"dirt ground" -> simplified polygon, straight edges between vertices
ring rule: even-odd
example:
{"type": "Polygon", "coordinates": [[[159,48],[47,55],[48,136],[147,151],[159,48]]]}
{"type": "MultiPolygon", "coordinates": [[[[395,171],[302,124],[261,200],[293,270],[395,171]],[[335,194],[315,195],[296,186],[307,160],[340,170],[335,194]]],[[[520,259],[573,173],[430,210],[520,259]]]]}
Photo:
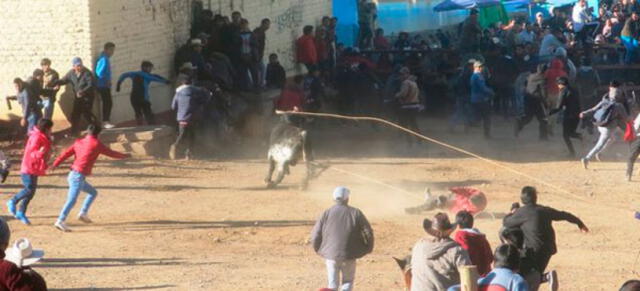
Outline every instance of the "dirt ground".
{"type": "MultiPolygon", "coordinates": [[[[46,259],[33,267],[46,278],[50,288],[64,290],[316,290],[327,283],[324,263],[307,242],[314,221],[323,210],[332,205],[331,190],[339,184],[352,189],[351,205],[362,209],[372,223],[376,240],[375,252],[358,261],[356,285],[357,290],[403,290],[402,278],[391,256],[404,256],[422,235],[421,222],[426,215],[405,215],[403,209],[421,203],[424,189],[428,186],[437,194],[452,186],[472,186],[483,190],[489,197],[488,210],[498,218],[477,219],[476,226],[487,234],[493,248],[498,244],[497,232],[511,203],[518,200],[520,187],[527,185],[537,186],[540,192],[539,203],[568,211],[582,218],[592,231],[588,234],[580,233],[576,226],[563,222],[555,224],[560,252],[551,259],[550,268],[558,271],[562,290],[615,290],[626,280],[636,277],[637,262],[638,220],[634,219],[632,209],[639,207],[638,182],[625,182],[623,160],[629,150],[621,141],[608,149],[601,162],[593,162],[588,172],[576,160],[568,160],[559,132],[547,142],[537,141],[535,121],[518,139],[513,137],[511,122],[496,118],[493,140],[482,140],[479,128],[473,128],[470,134],[450,133],[443,119],[425,119],[421,125],[426,134],[485,156],[570,191],[576,198],[483,162],[428,143],[407,151],[398,132],[372,128],[368,124],[338,125],[337,130],[329,131],[326,122],[315,136],[316,160],[331,167],[312,182],[307,192],[297,189],[304,168],[297,166],[278,189],[264,190],[266,144],[255,141],[235,150],[244,154],[230,158],[224,153],[209,160],[181,161],[134,159],[126,161],[100,160],[89,180],[100,191],[91,213],[94,224],[84,225],[74,219],[80,205],[76,205],[69,222],[74,232],[61,234],[52,225],[66,197],[66,166],[40,180],[40,188],[29,209],[33,225],[28,227],[11,219],[12,238],[29,237],[36,247],[46,249],[46,259]]],[[[12,175],[0,189],[4,201],[20,188],[16,162],[12,175]]],[[[596,136],[589,136],[578,148],[585,152],[596,136]]]]}

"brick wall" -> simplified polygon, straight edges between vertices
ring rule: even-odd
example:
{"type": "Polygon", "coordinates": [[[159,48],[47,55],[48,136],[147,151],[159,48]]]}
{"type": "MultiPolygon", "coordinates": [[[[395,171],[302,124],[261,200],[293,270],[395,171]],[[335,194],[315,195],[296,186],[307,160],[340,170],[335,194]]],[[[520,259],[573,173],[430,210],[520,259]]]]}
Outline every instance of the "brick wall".
{"type": "Polygon", "coordinates": [[[281,62],[290,75],[296,72],[300,72],[300,67],[295,64],[295,58],[294,42],[302,33],[302,27],[306,25],[319,25],[322,16],[332,16],[332,0],[202,0],[205,8],[209,7],[215,14],[229,15],[234,11],[240,11],[244,17],[248,20],[252,29],[258,26],[263,18],[270,18],[272,22],[271,28],[267,34],[267,44],[265,56],[267,56],[271,53],[278,53],[281,62]]]}
{"type": "MultiPolygon", "coordinates": [[[[52,67],[63,74],[71,68],[71,59],[75,56],[79,56],[86,60],[91,60],[91,44],[87,41],[90,37],[89,22],[89,13],[87,0],[0,0],[0,9],[6,16],[0,18],[0,34],[3,38],[0,42],[0,99],[0,120],[21,118],[20,107],[15,101],[10,112],[3,98],[8,95],[15,95],[12,80],[16,77],[27,78],[39,65],[41,59],[48,56],[52,61],[52,67]]],[[[60,117],[70,111],[70,96],[64,95],[59,98],[62,109],[55,114],[60,117]]]]}
{"type": "MultiPolygon", "coordinates": [[[[145,60],[150,61],[154,64],[154,73],[167,78],[172,78],[173,58],[176,48],[188,41],[191,18],[191,7],[189,1],[181,0],[155,0],[151,1],[137,0],[90,0],[89,9],[90,13],[89,17],[91,32],[90,41],[95,62],[102,49],[104,43],[110,41],[116,44],[116,54],[111,58],[113,79],[113,89],[114,107],[112,113],[112,122],[126,121],[134,119],[134,114],[130,104],[129,97],[131,86],[131,80],[127,80],[123,85],[120,93],[115,93],[116,81],[120,74],[128,71],[139,70],[141,61],[145,60]]],[[[152,108],[154,112],[163,112],[169,110],[173,91],[173,86],[153,82],[149,90],[152,100],[152,108]]]]}
{"type": "MultiPolygon", "coordinates": [[[[141,60],[148,60],[156,64],[154,73],[167,77],[174,77],[170,74],[175,49],[188,40],[191,18],[191,1],[183,0],[0,0],[0,10],[10,12],[11,17],[0,17],[0,34],[3,40],[0,44],[0,98],[14,93],[12,81],[15,77],[28,77],[44,56],[53,60],[53,68],[64,74],[71,68],[70,61],[74,56],[82,57],[86,65],[93,70],[93,65],[105,42],[112,41],[117,45],[116,52],[112,59],[112,67],[114,78],[127,71],[139,69],[141,60]]],[[[294,43],[304,25],[317,25],[323,15],[331,15],[332,0],[203,0],[204,4],[217,13],[228,15],[233,11],[240,11],[253,28],[259,25],[261,19],[267,17],[272,20],[272,28],[268,31],[266,54],[275,53],[279,54],[281,61],[290,74],[299,69],[294,63],[294,43]]],[[[130,80],[126,82],[119,94],[114,92],[114,106],[111,121],[118,122],[133,120],[133,114],[129,101],[130,80]]],[[[172,87],[155,83],[151,88],[153,111],[158,112],[168,111],[172,94],[172,87]]],[[[68,125],[66,121],[71,111],[72,96],[68,92],[60,96],[54,118],[58,127],[68,125]]],[[[9,111],[5,103],[0,101],[0,119],[18,118],[21,113],[16,103],[13,111],[9,111]]],[[[95,113],[99,112],[100,102],[96,102],[95,113]]]]}

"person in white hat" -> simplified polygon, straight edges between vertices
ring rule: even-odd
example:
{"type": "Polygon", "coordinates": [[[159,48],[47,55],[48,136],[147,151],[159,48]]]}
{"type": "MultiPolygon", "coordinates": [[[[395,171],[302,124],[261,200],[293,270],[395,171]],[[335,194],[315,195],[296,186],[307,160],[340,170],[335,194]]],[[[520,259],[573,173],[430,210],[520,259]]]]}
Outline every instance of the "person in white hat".
{"type": "Polygon", "coordinates": [[[363,213],[358,209],[348,205],[350,191],[345,187],[338,187],[332,192],[335,205],[325,211],[320,217],[316,223],[311,234],[311,241],[315,251],[326,260],[328,276],[328,288],[334,290],[351,291],[354,287],[356,260],[373,251],[374,241],[373,230],[363,213]],[[340,284],[340,275],[342,275],[342,284],[340,284]]]}
{"type": "MultiPolygon", "coordinates": [[[[0,218],[0,290],[47,290],[46,283],[43,277],[27,266],[38,261],[34,257],[42,257],[41,252],[34,252],[32,249],[29,255],[30,244],[26,245],[22,242],[15,245],[20,245],[24,252],[23,256],[21,251],[20,259],[22,267],[20,267],[14,263],[9,255],[5,255],[4,251],[9,246],[10,236],[10,230],[8,225],[5,220],[0,218]]],[[[7,249],[7,254],[12,253],[11,249],[7,249]]]]}
{"type": "Polygon", "coordinates": [[[22,238],[15,241],[14,246],[6,250],[5,255],[5,260],[12,262],[21,268],[32,265],[36,263],[41,260],[44,255],[44,251],[39,249],[33,249],[30,241],[26,238],[22,238]]]}

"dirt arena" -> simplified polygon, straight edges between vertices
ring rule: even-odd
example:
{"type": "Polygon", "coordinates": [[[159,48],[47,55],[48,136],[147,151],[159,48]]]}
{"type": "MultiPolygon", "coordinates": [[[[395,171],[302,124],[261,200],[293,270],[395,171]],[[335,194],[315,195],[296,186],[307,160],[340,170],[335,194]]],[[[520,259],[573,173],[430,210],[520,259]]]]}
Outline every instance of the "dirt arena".
{"type": "MultiPolygon", "coordinates": [[[[496,160],[572,192],[578,199],[498,168],[432,144],[423,144],[419,149],[405,150],[399,133],[386,129],[374,130],[368,124],[340,127],[339,134],[323,130],[315,136],[317,161],[332,165],[303,192],[297,189],[304,168],[297,166],[278,189],[264,190],[266,144],[254,140],[250,146],[236,148],[231,160],[226,152],[205,161],[179,161],[136,159],[126,161],[100,160],[89,180],[100,192],[91,212],[94,224],[84,225],[74,219],[80,205],[76,205],[68,222],[74,232],[62,234],[52,226],[66,198],[66,166],[40,180],[40,188],[28,211],[33,224],[29,228],[11,219],[12,239],[28,236],[36,247],[46,249],[46,260],[33,267],[44,275],[50,288],[61,290],[315,290],[326,285],[324,261],[315,254],[307,241],[315,219],[332,203],[330,191],[339,184],[352,189],[351,205],[362,209],[372,223],[376,240],[375,252],[358,261],[356,290],[403,290],[401,275],[391,256],[404,256],[423,233],[420,222],[426,215],[405,215],[403,209],[421,203],[424,189],[429,186],[436,194],[452,186],[472,186],[483,190],[489,197],[488,210],[498,218],[479,219],[475,225],[487,234],[493,248],[498,244],[497,233],[504,215],[518,198],[521,186],[531,185],[539,187],[541,204],[571,212],[582,218],[591,230],[589,234],[580,233],[577,227],[568,223],[556,223],[559,253],[552,258],[549,268],[558,270],[562,290],[615,290],[626,280],[636,277],[640,221],[634,219],[632,209],[639,208],[639,182],[625,182],[623,161],[629,149],[620,141],[603,155],[603,162],[593,162],[588,172],[576,161],[565,159],[566,150],[558,132],[547,142],[537,141],[535,121],[515,140],[510,123],[497,117],[493,140],[485,141],[477,127],[467,134],[449,132],[443,119],[423,119],[422,126],[426,134],[496,160]],[[366,180],[363,176],[405,190],[400,191],[366,180]]],[[[16,161],[12,174],[5,185],[0,186],[4,201],[19,189],[18,165],[16,161]]],[[[587,150],[595,136],[591,136],[578,149],[587,150]]]]}

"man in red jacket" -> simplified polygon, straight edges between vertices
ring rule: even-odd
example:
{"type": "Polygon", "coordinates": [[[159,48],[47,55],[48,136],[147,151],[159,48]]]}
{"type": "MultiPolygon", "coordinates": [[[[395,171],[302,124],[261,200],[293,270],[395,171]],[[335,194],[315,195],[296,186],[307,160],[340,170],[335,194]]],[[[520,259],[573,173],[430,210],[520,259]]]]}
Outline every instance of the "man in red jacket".
{"type": "Polygon", "coordinates": [[[489,243],[485,235],[473,227],[474,222],[474,218],[470,212],[464,210],[457,213],[456,218],[456,223],[458,224],[459,228],[455,235],[454,240],[459,244],[468,252],[472,263],[477,266],[478,272],[482,278],[491,272],[491,265],[493,261],[493,254],[489,243]]]}
{"type": "Polygon", "coordinates": [[[69,213],[74,206],[81,191],[88,193],[78,216],[79,220],[85,223],[92,223],[88,216],[88,211],[98,194],[96,189],[86,181],[86,177],[90,175],[95,162],[100,155],[103,154],[116,159],[123,159],[131,157],[131,155],[117,152],[110,149],[101,143],[98,139],[101,129],[98,125],[91,124],[87,130],[87,135],[83,138],[77,139],[73,145],[67,149],[53,162],[52,171],[64,161],[75,154],[75,158],[68,176],[69,189],[67,201],[62,210],[57,221],[54,226],[60,230],[66,232],[70,231],[65,222],[69,213]]]}
{"type": "Polygon", "coordinates": [[[26,211],[29,203],[34,196],[37,188],[38,181],[38,177],[45,175],[47,164],[50,154],[51,144],[51,140],[49,136],[51,128],[53,124],[51,120],[45,119],[40,119],[38,123],[28,134],[28,139],[25,147],[24,154],[21,165],[21,178],[24,188],[7,202],[8,211],[15,217],[26,225],[30,225],[30,222],[26,215],[26,211]],[[20,203],[20,207],[16,211],[16,206],[20,203]]]}
{"type": "Polygon", "coordinates": [[[316,46],[315,39],[313,35],[314,27],[309,25],[303,28],[303,35],[296,41],[297,57],[297,62],[305,64],[307,70],[311,70],[312,68],[316,68],[318,61],[318,56],[316,46]]]}

